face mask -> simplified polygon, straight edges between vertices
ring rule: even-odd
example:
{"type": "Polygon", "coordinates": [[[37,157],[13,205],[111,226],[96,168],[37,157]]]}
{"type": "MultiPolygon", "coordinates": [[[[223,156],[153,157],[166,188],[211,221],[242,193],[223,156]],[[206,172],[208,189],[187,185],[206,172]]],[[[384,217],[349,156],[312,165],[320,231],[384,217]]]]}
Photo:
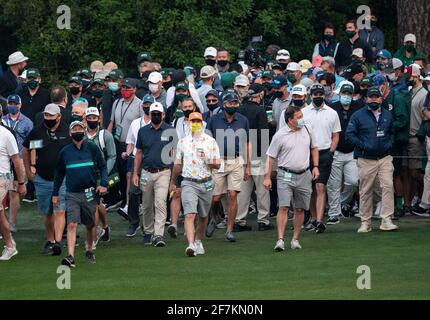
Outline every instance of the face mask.
{"type": "Polygon", "coordinates": [[[71,122],[78,121],[80,121],[80,123],[83,119],[83,117],[79,115],[75,115],[77,114],[71,116],[71,122]]]}
{"type": "Polygon", "coordinates": [[[220,60],[218,62],[217,60],[217,64],[221,67],[224,68],[229,62],[226,60],[220,60]]]}
{"type": "Polygon", "coordinates": [[[395,73],[391,73],[393,74],[388,74],[388,79],[392,82],[396,82],[398,79],[398,77],[396,77],[395,73]]]}
{"type": "Polygon", "coordinates": [[[247,96],[248,92],[248,89],[246,88],[236,88],[236,90],[238,93],[239,97],[243,98],[247,96]]]}
{"type": "Polygon", "coordinates": [[[413,52],[415,48],[414,45],[412,45],[408,44],[410,45],[405,45],[407,53],[408,52],[413,52]]]}
{"type": "Polygon", "coordinates": [[[325,94],[325,96],[329,96],[331,93],[331,87],[326,87],[324,88],[325,94]]]}
{"type": "Polygon", "coordinates": [[[160,113],[152,113],[151,116],[151,122],[155,125],[159,125],[162,121],[162,114],[160,113]]]}
{"type": "Polygon", "coordinates": [[[285,71],[288,65],[287,63],[279,63],[279,64],[283,71],[285,71]]]}
{"type": "Polygon", "coordinates": [[[98,121],[88,121],[87,119],[87,124],[89,128],[93,130],[97,128],[99,124],[98,121]]]}
{"type": "Polygon", "coordinates": [[[54,128],[57,123],[57,120],[55,119],[50,120],[46,119],[44,119],[44,123],[47,128],[50,129],[54,128]]]}
{"type": "Polygon", "coordinates": [[[119,90],[119,84],[115,82],[111,82],[108,84],[109,90],[112,90],[110,91],[115,92],[119,90]]]}
{"type": "Polygon", "coordinates": [[[150,92],[153,93],[155,93],[159,91],[159,86],[158,84],[154,84],[150,83],[148,87],[150,92]]]}
{"type": "Polygon", "coordinates": [[[84,88],[86,88],[90,85],[91,81],[90,80],[82,79],[82,84],[84,88]]]}
{"type": "Polygon", "coordinates": [[[178,102],[181,102],[187,97],[189,96],[186,94],[177,94],[175,97],[178,102]]]}
{"type": "Polygon", "coordinates": [[[352,100],[353,99],[349,96],[345,95],[341,95],[340,97],[340,101],[342,105],[347,106],[351,104],[352,100]]]}
{"type": "Polygon", "coordinates": [[[408,86],[410,86],[414,87],[416,84],[416,80],[408,80],[407,82],[408,86]]]}
{"type": "Polygon", "coordinates": [[[334,40],[334,36],[329,34],[324,34],[323,39],[330,42],[334,40]]]}
{"type": "Polygon", "coordinates": [[[191,129],[192,133],[197,133],[201,131],[202,129],[202,123],[198,122],[194,122],[196,123],[191,123],[191,129]]]}
{"type": "Polygon", "coordinates": [[[372,102],[368,104],[370,105],[369,106],[371,110],[375,111],[379,109],[380,107],[380,103],[376,102],[372,102]]]}
{"type": "Polygon", "coordinates": [[[224,107],[225,112],[230,115],[234,115],[237,111],[238,108],[234,107],[224,107]]]}
{"type": "Polygon", "coordinates": [[[218,106],[218,104],[207,104],[207,106],[210,111],[214,111],[218,106]]]}
{"type": "Polygon", "coordinates": [[[28,88],[32,89],[36,89],[39,85],[38,81],[34,80],[31,80],[27,82],[27,84],[28,88]]]}
{"type": "Polygon", "coordinates": [[[150,111],[150,107],[143,107],[143,112],[144,110],[145,115],[149,115],[150,111]]]}
{"type": "Polygon", "coordinates": [[[101,98],[103,95],[103,90],[99,89],[97,89],[93,91],[93,96],[96,98],[101,98]]]}
{"type": "Polygon", "coordinates": [[[353,38],[356,34],[356,32],[354,31],[346,31],[346,35],[348,38],[349,39],[353,38]]]}
{"type": "Polygon", "coordinates": [[[208,65],[214,67],[216,63],[216,60],[208,59],[205,60],[206,65],[208,65]]]}
{"type": "Polygon", "coordinates": [[[294,105],[294,106],[301,107],[304,105],[305,101],[301,99],[293,99],[292,101],[294,105]]]}
{"type": "Polygon", "coordinates": [[[322,106],[324,102],[324,98],[322,97],[315,97],[314,99],[313,97],[313,102],[316,107],[320,107],[322,106]]]}
{"type": "Polygon", "coordinates": [[[169,82],[164,82],[163,85],[164,89],[167,90],[171,87],[172,87],[173,84],[172,81],[167,81],[169,82]]]}
{"type": "Polygon", "coordinates": [[[194,112],[193,110],[186,110],[184,111],[183,112],[183,113],[186,119],[187,118],[188,118],[190,114],[194,112]]]}
{"type": "Polygon", "coordinates": [[[300,129],[301,129],[305,126],[305,122],[303,118],[301,119],[299,119],[297,124],[297,128],[300,129]]]}
{"type": "Polygon", "coordinates": [[[263,84],[263,86],[266,91],[270,91],[272,88],[272,84],[269,82],[267,82],[263,84]]]}
{"type": "Polygon", "coordinates": [[[76,95],[80,93],[80,87],[70,87],[69,89],[71,94],[74,95],[76,95]]]}
{"type": "Polygon", "coordinates": [[[272,96],[276,99],[276,98],[280,98],[278,99],[282,98],[283,94],[281,91],[275,91],[272,96]]]}
{"type": "Polygon", "coordinates": [[[130,99],[134,94],[134,91],[125,89],[121,89],[121,93],[122,97],[126,100],[130,99]]]}
{"type": "Polygon", "coordinates": [[[385,63],[379,62],[378,61],[377,66],[378,70],[382,71],[386,69],[387,65],[385,63]]]}
{"type": "Polygon", "coordinates": [[[8,112],[13,115],[15,115],[19,112],[19,108],[18,106],[8,105],[7,108],[8,112]]]}
{"type": "Polygon", "coordinates": [[[85,136],[85,133],[83,132],[76,132],[71,134],[73,140],[77,142],[79,142],[83,140],[85,136]]]}
{"type": "Polygon", "coordinates": [[[296,83],[296,79],[297,80],[295,75],[293,74],[289,74],[287,78],[290,83],[292,84],[296,83]]]}

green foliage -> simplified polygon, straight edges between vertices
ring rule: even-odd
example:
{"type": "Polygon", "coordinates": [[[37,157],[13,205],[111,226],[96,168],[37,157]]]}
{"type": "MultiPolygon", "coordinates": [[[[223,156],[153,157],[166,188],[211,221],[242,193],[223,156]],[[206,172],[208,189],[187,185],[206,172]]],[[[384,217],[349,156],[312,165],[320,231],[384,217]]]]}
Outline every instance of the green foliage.
{"type": "Polygon", "coordinates": [[[315,44],[319,40],[323,25],[330,20],[337,28],[339,39],[343,39],[343,25],[348,18],[357,18],[356,8],[361,4],[374,3],[376,9],[383,14],[380,20],[387,39],[387,48],[394,50],[396,37],[395,26],[395,0],[372,1],[368,0],[351,0],[347,2],[334,1],[300,0],[275,1],[237,0],[218,1],[208,0],[161,0],[157,1],[107,0],[90,1],[76,0],[67,4],[62,0],[30,0],[26,1],[4,0],[0,2],[0,42],[5,45],[0,48],[0,59],[4,62],[9,54],[17,49],[21,50],[37,64],[41,70],[45,82],[52,83],[67,79],[71,73],[97,59],[106,62],[114,60],[126,73],[136,69],[136,54],[141,51],[148,51],[154,59],[164,66],[182,67],[188,64],[199,66],[204,63],[202,54],[206,46],[225,47],[235,54],[241,49],[245,48],[253,35],[263,35],[264,44],[278,44],[290,51],[294,60],[309,58],[315,44]],[[57,7],[63,4],[69,5],[71,9],[71,30],[59,30],[56,24],[58,16],[57,7]]]}

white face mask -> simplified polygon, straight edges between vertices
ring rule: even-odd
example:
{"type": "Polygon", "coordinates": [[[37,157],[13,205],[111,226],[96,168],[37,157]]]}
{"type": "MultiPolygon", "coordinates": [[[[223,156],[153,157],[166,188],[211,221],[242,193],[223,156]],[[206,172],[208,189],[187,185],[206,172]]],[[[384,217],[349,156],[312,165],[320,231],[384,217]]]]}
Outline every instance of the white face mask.
{"type": "Polygon", "coordinates": [[[391,73],[393,74],[388,74],[388,79],[392,82],[397,81],[398,79],[398,77],[396,77],[395,73],[391,73]]]}
{"type": "Polygon", "coordinates": [[[159,86],[158,84],[154,84],[150,83],[148,87],[149,87],[149,91],[152,93],[155,93],[159,91],[159,86]]]}

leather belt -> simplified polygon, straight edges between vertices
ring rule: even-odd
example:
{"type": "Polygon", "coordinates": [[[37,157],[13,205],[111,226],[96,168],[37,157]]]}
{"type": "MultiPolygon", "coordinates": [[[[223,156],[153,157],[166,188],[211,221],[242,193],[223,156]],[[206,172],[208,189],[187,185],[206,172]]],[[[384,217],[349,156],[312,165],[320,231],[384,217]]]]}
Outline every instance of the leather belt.
{"type": "Polygon", "coordinates": [[[152,168],[150,169],[143,169],[146,171],[150,173],[157,173],[171,169],[169,168],[152,168]]]}
{"type": "Polygon", "coordinates": [[[292,173],[298,175],[300,175],[306,173],[309,169],[308,167],[307,169],[300,171],[294,171],[283,167],[279,167],[279,169],[284,171],[288,173],[292,173]]]}
{"type": "Polygon", "coordinates": [[[210,177],[203,179],[199,180],[199,179],[188,178],[184,177],[183,179],[184,181],[188,181],[198,183],[205,183],[212,180],[212,177],[210,177]]]}

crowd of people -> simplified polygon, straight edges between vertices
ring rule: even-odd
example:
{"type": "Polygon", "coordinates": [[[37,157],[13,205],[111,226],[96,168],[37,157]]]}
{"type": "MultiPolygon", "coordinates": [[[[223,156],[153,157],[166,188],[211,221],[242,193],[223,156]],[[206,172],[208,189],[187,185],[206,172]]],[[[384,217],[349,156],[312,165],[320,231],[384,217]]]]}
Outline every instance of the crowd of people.
{"type": "Polygon", "coordinates": [[[406,34],[402,47],[394,54],[384,48],[384,35],[377,25],[377,16],[372,16],[370,30],[360,30],[354,20],[345,24],[346,41],[337,42],[333,25],[328,24],[323,30],[321,41],[315,45],[311,60],[296,61],[287,50],[274,45],[267,46],[264,64],[233,60],[232,54],[225,48],[207,47],[203,54],[205,65],[200,67],[186,66],[181,69],[162,67],[146,52],[138,53],[136,73],[125,75],[115,63],[97,61],[73,74],[68,81],[68,87],[54,86],[48,91],[42,84],[42,74],[21,51],[12,53],[6,63],[9,67],[0,78],[1,125],[0,132],[0,232],[6,244],[0,260],[8,260],[18,253],[13,236],[18,230],[20,201],[37,202],[38,211],[44,218],[46,237],[43,255],[62,255],[63,243],[67,243],[67,254],[60,263],[74,268],[77,224],[86,226],[85,256],[88,263],[95,263],[94,251],[98,243],[111,241],[107,214],[108,210],[116,210],[128,223],[127,237],[135,237],[140,228],[144,245],[166,246],[166,234],[177,239],[179,223],[183,221],[186,238],[186,255],[191,257],[206,253],[202,242],[218,229],[225,230],[225,241],[236,242],[237,233],[252,230],[247,220],[250,214],[257,214],[258,232],[276,229],[269,219],[276,216],[277,237],[274,251],[285,251],[285,231],[288,219],[293,219],[292,249],[300,249],[300,235],[303,230],[320,234],[346,217],[358,217],[362,222],[357,232],[364,233],[372,231],[371,217],[379,215],[381,231],[393,231],[399,228],[393,221],[410,214],[429,218],[430,198],[430,167],[426,159],[430,148],[430,103],[427,55],[419,51],[415,34],[406,34]]]}

